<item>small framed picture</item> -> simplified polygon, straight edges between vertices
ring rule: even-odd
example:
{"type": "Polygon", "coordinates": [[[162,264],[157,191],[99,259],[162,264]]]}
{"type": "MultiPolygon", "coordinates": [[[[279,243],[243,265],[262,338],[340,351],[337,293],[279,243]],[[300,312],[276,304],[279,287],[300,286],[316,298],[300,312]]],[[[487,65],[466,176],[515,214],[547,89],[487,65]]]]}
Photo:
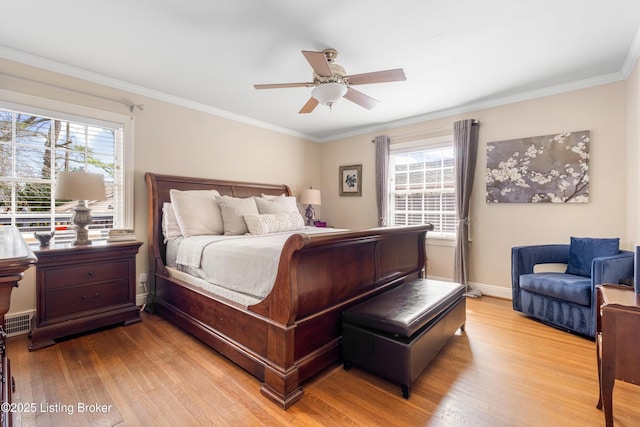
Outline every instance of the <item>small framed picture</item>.
{"type": "Polygon", "coordinates": [[[352,165],[348,166],[339,166],[339,196],[362,196],[362,165],[352,165]]]}

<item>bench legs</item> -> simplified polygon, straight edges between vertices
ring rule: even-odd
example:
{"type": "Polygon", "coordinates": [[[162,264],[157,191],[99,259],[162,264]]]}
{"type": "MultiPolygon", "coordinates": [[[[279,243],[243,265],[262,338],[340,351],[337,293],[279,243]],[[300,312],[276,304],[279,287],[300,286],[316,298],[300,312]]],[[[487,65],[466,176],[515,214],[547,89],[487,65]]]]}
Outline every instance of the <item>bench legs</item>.
{"type": "Polygon", "coordinates": [[[409,399],[410,395],[410,386],[408,385],[403,385],[405,384],[401,385],[401,386],[403,398],[408,399],[409,399]]]}

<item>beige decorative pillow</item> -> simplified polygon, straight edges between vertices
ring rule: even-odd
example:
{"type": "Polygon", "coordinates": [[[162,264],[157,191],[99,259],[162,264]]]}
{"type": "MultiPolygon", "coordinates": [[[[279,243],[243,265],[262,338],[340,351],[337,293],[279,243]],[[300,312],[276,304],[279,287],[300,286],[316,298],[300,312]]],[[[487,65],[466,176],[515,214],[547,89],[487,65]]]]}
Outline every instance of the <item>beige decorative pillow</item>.
{"type": "Polygon", "coordinates": [[[225,235],[239,235],[246,234],[248,231],[247,225],[244,219],[243,215],[259,214],[256,204],[253,197],[245,198],[235,198],[228,196],[216,196],[216,199],[220,207],[223,223],[225,235]]]}
{"type": "Polygon", "coordinates": [[[304,220],[299,212],[289,212],[287,213],[249,215],[245,215],[244,218],[249,231],[253,235],[259,235],[279,232],[300,230],[305,228],[304,220]]]}
{"type": "Polygon", "coordinates": [[[292,196],[277,196],[268,198],[262,197],[263,198],[254,197],[258,210],[260,214],[271,214],[280,213],[299,212],[297,205],[296,198],[292,196]]]}
{"type": "Polygon", "coordinates": [[[165,244],[168,240],[172,240],[182,235],[172,204],[168,202],[164,202],[162,212],[162,231],[164,238],[165,244]]]}
{"type": "Polygon", "coordinates": [[[215,190],[188,190],[184,191],[171,189],[170,194],[171,201],[182,235],[186,237],[200,235],[222,234],[224,230],[221,212],[215,197],[219,196],[219,192],[215,190]]]}

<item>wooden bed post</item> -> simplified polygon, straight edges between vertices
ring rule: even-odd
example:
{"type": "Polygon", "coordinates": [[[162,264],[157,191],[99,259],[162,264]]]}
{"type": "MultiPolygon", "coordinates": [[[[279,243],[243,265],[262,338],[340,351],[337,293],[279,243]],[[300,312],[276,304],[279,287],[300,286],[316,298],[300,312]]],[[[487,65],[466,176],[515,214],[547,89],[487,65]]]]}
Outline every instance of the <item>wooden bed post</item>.
{"type": "Polygon", "coordinates": [[[294,334],[295,326],[283,328],[277,325],[271,324],[268,329],[268,358],[270,362],[265,368],[264,382],[260,389],[261,393],[280,406],[285,409],[300,399],[303,395],[303,391],[300,385],[298,368],[294,363],[294,357],[293,353],[295,336],[294,334]]]}
{"type": "Polygon", "coordinates": [[[302,248],[308,239],[301,235],[293,235],[286,241],[281,254],[277,277],[282,283],[276,283],[270,295],[263,302],[252,307],[252,311],[262,312],[277,323],[269,323],[267,335],[267,358],[269,362],[265,368],[264,382],[260,389],[261,393],[285,409],[300,399],[304,393],[300,385],[298,368],[295,364],[295,334],[298,300],[297,288],[295,288],[297,272],[296,252],[302,248]]]}

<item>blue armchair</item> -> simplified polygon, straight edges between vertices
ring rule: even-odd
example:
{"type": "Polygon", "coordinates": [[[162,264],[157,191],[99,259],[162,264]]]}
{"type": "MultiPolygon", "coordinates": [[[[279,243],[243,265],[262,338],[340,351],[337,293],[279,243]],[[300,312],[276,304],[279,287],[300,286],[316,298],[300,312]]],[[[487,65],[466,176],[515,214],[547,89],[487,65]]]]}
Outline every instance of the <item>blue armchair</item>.
{"type": "Polygon", "coordinates": [[[634,277],[634,253],[618,250],[619,239],[588,239],[571,237],[571,244],[558,244],[512,247],[512,280],[513,308],[553,326],[593,338],[595,335],[596,303],[595,285],[605,283],[619,283],[621,279],[634,277]],[[538,264],[567,264],[567,272],[534,272],[534,267],[538,264]]]}

